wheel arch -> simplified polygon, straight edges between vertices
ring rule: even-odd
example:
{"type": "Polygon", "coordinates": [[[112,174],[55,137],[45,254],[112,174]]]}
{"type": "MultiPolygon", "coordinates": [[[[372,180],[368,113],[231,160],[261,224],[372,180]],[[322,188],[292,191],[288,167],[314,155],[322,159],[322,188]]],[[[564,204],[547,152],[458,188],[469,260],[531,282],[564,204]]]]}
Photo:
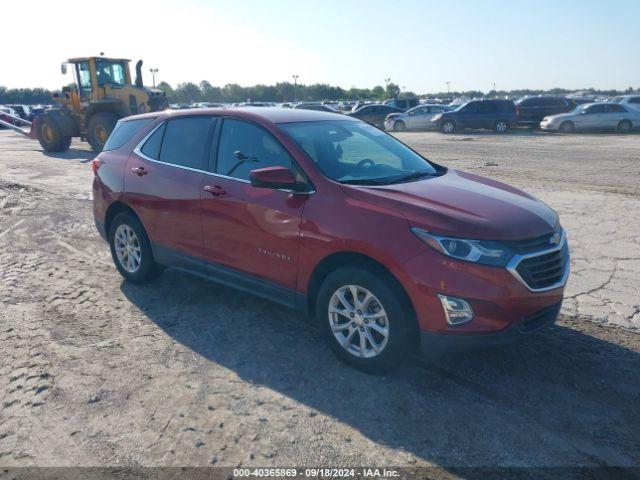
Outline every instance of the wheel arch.
{"type": "Polygon", "coordinates": [[[132,207],[121,201],[115,201],[110,204],[105,213],[104,228],[107,236],[108,236],[111,226],[112,221],[118,214],[123,213],[129,213],[136,217],[145,230],[145,234],[147,230],[142,220],[132,207]]]}
{"type": "MultiPolygon", "coordinates": [[[[331,273],[339,268],[350,267],[359,267],[375,273],[384,278],[388,281],[391,288],[398,296],[404,307],[408,309],[408,315],[417,333],[419,331],[419,327],[414,306],[408,294],[397,276],[383,264],[375,259],[367,255],[352,251],[342,251],[330,254],[322,259],[313,270],[309,279],[307,286],[307,312],[310,318],[315,318],[315,308],[318,292],[325,278],[331,273]]],[[[411,336],[417,339],[418,335],[411,336]]]]}

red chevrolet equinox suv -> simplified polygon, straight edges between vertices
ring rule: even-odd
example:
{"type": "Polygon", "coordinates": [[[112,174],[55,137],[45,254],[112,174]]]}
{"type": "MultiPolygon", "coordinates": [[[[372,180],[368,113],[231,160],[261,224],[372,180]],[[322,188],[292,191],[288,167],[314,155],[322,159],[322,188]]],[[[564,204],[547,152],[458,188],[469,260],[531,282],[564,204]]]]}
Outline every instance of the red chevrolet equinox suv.
{"type": "Polygon", "coordinates": [[[169,266],[305,311],[315,321],[338,356],[352,366],[370,372],[384,372],[418,349],[429,353],[461,345],[494,345],[515,340],[553,323],[558,315],[569,270],[568,244],[557,214],[541,201],[513,187],[475,175],[446,168],[429,161],[388,134],[360,120],[334,113],[280,108],[238,108],[156,112],[120,120],[94,164],[94,215],[98,230],[109,243],[116,268],[128,282],[147,283],[169,266]]]}

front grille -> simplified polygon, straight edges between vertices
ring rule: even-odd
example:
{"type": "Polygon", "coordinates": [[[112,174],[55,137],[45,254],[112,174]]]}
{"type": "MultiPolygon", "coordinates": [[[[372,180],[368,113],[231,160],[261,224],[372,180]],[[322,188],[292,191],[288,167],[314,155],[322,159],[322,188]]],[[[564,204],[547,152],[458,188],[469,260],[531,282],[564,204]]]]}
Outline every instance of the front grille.
{"type": "Polygon", "coordinates": [[[513,252],[519,254],[526,254],[548,249],[551,245],[550,241],[552,236],[556,233],[562,233],[561,229],[557,228],[554,232],[530,239],[517,241],[507,242],[513,252]]]}
{"type": "Polygon", "coordinates": [[[517,325],[519,329],[522,333],[530,333],[540,329],[553,323],[556,319],[560,310],[562,302],[560,302],[537,312],[522,319],[517,325]]]}
{"type": "Polygon", "coordinates": [[[567,241],[564,241],[562,248],[545,254],[524,258],[518,264],[515,270],[524,282],[532,289],[545,289],[557,284],[562,280],[568,267],[568,259],[569,253],[567,241]]]}

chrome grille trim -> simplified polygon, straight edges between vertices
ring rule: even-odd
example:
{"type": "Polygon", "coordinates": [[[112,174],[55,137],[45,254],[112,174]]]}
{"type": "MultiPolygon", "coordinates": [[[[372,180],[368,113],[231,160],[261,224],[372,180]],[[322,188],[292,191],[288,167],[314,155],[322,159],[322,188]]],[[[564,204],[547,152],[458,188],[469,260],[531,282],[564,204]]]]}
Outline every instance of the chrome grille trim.
{"type": "Polygon", "coordinates": [[[524,254],[515,254],[506,267],[509,272],[521,283],[529,290],[533,292],[540,292],[547,291],[559,288],[566,284],[570,270],[570,255],[567,249],[567,255],[563,269],[562,277],[556,283],[540,288],[533,288],[526,282],[518,272],[517,269],[519,265],[522,261],[530,258],[542,256],[562,250],[565,246],[566,241],[566,235],[563,229],[561,239],[557,246],[535,252],[524,254]]]}

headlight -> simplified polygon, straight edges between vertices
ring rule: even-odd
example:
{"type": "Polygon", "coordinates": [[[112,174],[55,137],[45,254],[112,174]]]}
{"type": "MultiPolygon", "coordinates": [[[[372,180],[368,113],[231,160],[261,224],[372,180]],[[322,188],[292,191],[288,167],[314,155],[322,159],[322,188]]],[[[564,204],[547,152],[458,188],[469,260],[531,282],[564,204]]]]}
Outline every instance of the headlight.
{"type": "Polygon", "coordinates": [[[441,114],[435,114],[437,115],[433,116],[431,121],[434,122],[436,122],[442,119],[443,115],[441,114]]]}
{"type": "Polygon", "coordinates": [[[446,237],[440,236],[416,227],[412,227],[412,232],[428,245],[443,254],[457,259],[481,264],[497,266],[506,266],[513,254],[508,248],[499,242],[482,240],[474,240],[446,237]]]}

